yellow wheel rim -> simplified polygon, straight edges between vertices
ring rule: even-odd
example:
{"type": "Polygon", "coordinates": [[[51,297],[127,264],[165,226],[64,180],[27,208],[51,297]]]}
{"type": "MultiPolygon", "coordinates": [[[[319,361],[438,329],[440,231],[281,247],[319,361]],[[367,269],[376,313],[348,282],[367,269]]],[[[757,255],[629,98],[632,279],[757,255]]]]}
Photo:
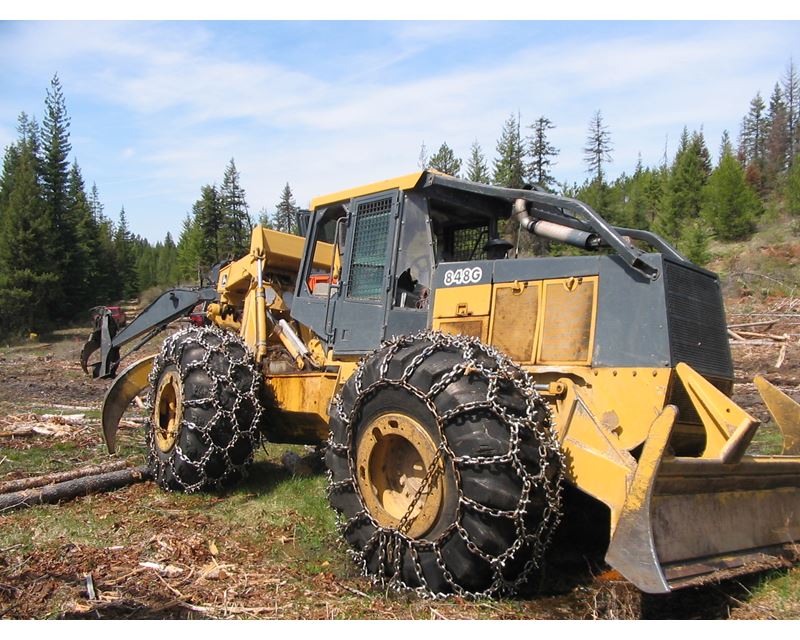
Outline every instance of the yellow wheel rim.
{"type": "Polygon", "coordinates": [[[407,519],[406,534],[413,538],[424,536],[435,524],[445,499],[445,485],[441,459],[436,462],[438,468],[414,504],[414,500],[437,453],[437,445],[423,426],[411,417],[396,413],[389,413],[376,417],[363,431],[356,445],[356,468],[357,482],[366,507],[380,525],[389,528],[397,528],[409,510],[413,506],[407,519]]]}
{"type": "Polygon", "coordinates": [[[182,417],[182,387],[179,375],[176,371],[166,371],[161,377],[156,395],[153,419],[156,444],[162,452],[166,453],[172,450],[179,434],[182,417]]]}

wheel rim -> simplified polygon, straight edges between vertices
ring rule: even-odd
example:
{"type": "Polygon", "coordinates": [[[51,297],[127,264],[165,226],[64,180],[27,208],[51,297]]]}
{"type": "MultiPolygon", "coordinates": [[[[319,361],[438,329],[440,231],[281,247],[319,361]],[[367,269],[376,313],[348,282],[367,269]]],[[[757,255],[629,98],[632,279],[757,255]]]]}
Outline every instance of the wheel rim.
{"type": "Polygon", "coordinates": [[[161,376],[156,396],[153,419],[155,440],[158,447],[164,453],[170,452],[175,445],[180,429],[182,417],[182,386],[177,371],[169,370],[161,376]]]}
{"type": "Polygon", "coordinates": [[[423,536],[433,528],[446,497],[445,483],[442,475],[443,465],[440,459],[435,462],[438,467],[414,504],[414,500],[424,481],[426,474],[436,458],[438,448],[428,432],[419,422],[406,415],[395,413],[388,413],[377,417],[369,423],[360,436],[356,449],[356,468],[357,482],[366,507],[380,526],[392,528],[398,528],[405,515],[409,514],[406,520],[407,535],[415,539],[423,536]]]}

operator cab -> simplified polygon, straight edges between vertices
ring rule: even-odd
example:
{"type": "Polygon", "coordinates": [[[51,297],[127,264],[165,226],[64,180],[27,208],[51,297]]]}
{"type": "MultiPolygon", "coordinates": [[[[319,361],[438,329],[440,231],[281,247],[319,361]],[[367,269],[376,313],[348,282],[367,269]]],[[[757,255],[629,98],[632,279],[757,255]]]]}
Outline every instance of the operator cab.
{"type": "Polygon", "coordinates": [[[505,258],[513,245],[499,236],[503,218],[508,218],[510,211],[508,205],[498,206],[495,199],[483,197],[454,198],[446,192],[437,193],[420,187],[428,173],[424,172],[315,200],[312,204],[305,253],[292,310],[293,317],[310,328],[337,353],[363,353],[375,347],[386,337],[414,332],[426,328],[434,270],[441,263],[505,258]],[[328,269],[320,269],[320,263],[330,264],[328,269]]]}

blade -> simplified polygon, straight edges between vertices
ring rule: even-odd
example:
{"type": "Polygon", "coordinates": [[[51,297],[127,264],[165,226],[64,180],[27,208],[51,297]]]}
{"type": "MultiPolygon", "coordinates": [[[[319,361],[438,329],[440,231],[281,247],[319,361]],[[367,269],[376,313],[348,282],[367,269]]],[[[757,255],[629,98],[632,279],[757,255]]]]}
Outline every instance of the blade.
{"type": "Polygon", "coordinates": [[[771,415],[783,434],[784,444],[782,454],[787,455],[800,455],[800,405],[791,398],[769,382],[763,376],[759,375],[754,378],[755,384],[771,415]]]}
{"type": "Polygon", "coordinates": [[[114,454],[116,450],[116,435],[120,419],[133,399],[149,386],[148,377],[153,365],[156,356],[152,355],[141,359],[128,366],[114,381],[105,397],[102,410],[102,416],[103,434],[109,453],[114,454]]]}

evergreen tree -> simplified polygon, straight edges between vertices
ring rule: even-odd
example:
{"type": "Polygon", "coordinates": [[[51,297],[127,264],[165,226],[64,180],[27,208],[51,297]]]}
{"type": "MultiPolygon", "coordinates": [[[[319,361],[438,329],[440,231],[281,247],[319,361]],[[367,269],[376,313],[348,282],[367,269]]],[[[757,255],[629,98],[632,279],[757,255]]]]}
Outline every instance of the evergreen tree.
{"type": "Polygon", "coordinates": [[[708,263],[711,257],[708,248],[709,235],[701,220],[695,220],[688,224],[683,234],[683,239],[679,246],[679,248],[687,258],[696,264],[703,266],[708,263]]]}
{"type": "Polygon", "coordinates": [[[420,150],[418,158],[418,167],[423,171],[429,168],[429,165],[427,149],[424,140],[421,144],[420,150]]]}
{"type": "Polygon", "coordinates": [[[444,141],[437,152],[430,158],[427,168],[437,170],[454,177],[458,177],[461,170],[462,162],[455,155],[452,149],[444,141]]]}
{"type": "Polygon", "coordinates": [[[761,214],[762,206],[757,194],[747,183],[742,167],[731,154],[726,153],[721,159],[717,168],[713,171],[703,192],[702,216],[721,240],[733,240],[745,238],[754,230],[756,218],[761,214]]]}
{"type": "Polygon", "coordinates": [[[225,244],[225,220],[219,194],[214,185],[206,185],[201,188],[201,197],[194,203],[192,211],[194,222],[198,229],[201,246],[198,258],[202,269],[207,270],[227,255],[225,244]]]}
{"type": "Polygon", "coordinates": [[[789,213],[795,216],[800,216],[800,156],[796,156],[788,175],[786,185],[785,192],[787,204],[787,209],[789,213]]]}
{"type": "Polygon", "coordinates": [[[551,191],[556,181],[549,171],[555,163],[555,159],[560,151],[552,145],[548,139],[547,132],[555,128],[554,124],[547,118],[541,115],[530,128],[534,131],[528,139],[528,154],[531,160],[527,166],[527,175],[529,180],[551,191]]]}
{"type": "Polygon", "coordinates": [[[677,243],[681,236],[681,231],[687,222],[698,218],[703,204],[703,189],[708,179],[708,162],[709,154],[702,133],[695,132],[690,136],[685,128],[671,170],[661,209],[655,223],[656,230],[668,240],[677,243]]]}
{"type": "Polygon", "coordinates": [[[259,212],[258,220],[258,224],[267,229],[272,229],[272,220],[267,208],[266,207],[262,207],[259,212]]]}
{"type": "Polygon", "coordinates": [[[745,167],[752,167],[750,174],[755,181],[754,185],[760,192],[764,191],[764,179],[766,159],[767,123],[766,105],[759,92],[751,101],[749,111],[742,122],[740,137],[740,157],[745,167]]]}
{"type": "Polygon", "coordinates": [[[787,110],[780,87],[776,82],[770,101],[767,122],[767,134],[765,153],[765,177],[766,187],[770,190],[775,188],[786,170],[788,158],[790,139],[787,135],[787,110]]]}
{"type": "Polygon", "coordinates": [[[625,195],[623,201],[623,209],[624,213],[621,222],[630,228],[648,230],[650,225],[650,217],[648,207],[648,196],[647,192],[648,182],[648,173],[643,166],[641,155],[639,155],[634,173],[624,186],[625,195]]]}
{"type": "Polygon", "coordinates": [[[50,261],[43,258],[43,252],[54,240],[46,205],[45,197],[40,186],[36,158],[33,147],[22,139],[13,152],[13,161],[6,152],[5,166],[11,163],[15,165],[14,177],[3,186],[9,189],[5,196],[5,204],[0,233],[0,333],[28,331],[41,332],[49,327],[49,319],[52,315],[51,300],[59,279],[50,261]]]}
{"type": "Polygon", "coordinates": [[[298,233],[296,216],[298,208],[295,203],[291,189],[288,183],[286,183],[279,202],[276,206],[273,222],[273,228],[284,233],[296,234],[298,233]]]}
{"type": "Polygon", "coordinates": [[[177,268],[180,278],[192,281],[198,281],[203,274],[202,262],[203,242],[202,232],[199,225],[187,214],[182,225],[182,229],[177,246],[177,268]]]}
{"type": "Polygon", "coordinates": [[[100,246],[100,230],[92,211],[85,189],[85,184],[76,159],[72,164],[68,177],[67,200],[67,208],[71,226],[75,228],[76,243],[73,249],[76,261],[75,273],[78,278],[67,292],[76,303],[72,307],[80,310],[89,308],[99,301],[97,297],[96,282],[101,267],[98,262],[100,246]]]}
{"type": "Polygon", "coordinates": [[[791,58],[782,81],[782,86],[786,109],[786,136],[788,163],[792,167],[795,159],[800,153],[800,76],[791,58]]]}
{"type": "Polygon", "coordinates": [[[489,184],[491,179],[484,155],[480,146],[476,139],[472,144],[470,150],[470,156],[467,165],[467,173],[466,178],[473,182],[489,184]]]}
{"type": "Polygon", "coordinates": [[[610,138],[610,133],[607,126],[603,122],[601,113],[598,109],[595,113],[590,122],[586,143],[584,150],[584,159],[587,165],[587,172],[593,176],[593,181],[602,184],[604,180],[603,165],[612,162],[611,152],[613,151],[610,138]]]}
{"type": "Polygon", "coordinates": [[[79,292],[81,279],[80,255],[76,249],[77,233],[73,218],[69,215],[67,194],[69,169],[68,155],[71,150],[69,139],[69,120],[59,78],[55,75],[46,93],[43,138],[42,182],[50,223],[55,235],[54,245],[40,249],[47,254],[60,278],[59,286],[55,288],[53,306],[54,318],[63,319],[71,317],[79,307],[79,292]]]}
{"type": "Polygon", "coordinates": [[[504,124],[500,137],[497,143],[497,157],[494,161],[494,172],[493,181],[496,185],[513,188],[521,188],[524,184],[525,169],[524,164],[524,151],[520,131],[519,119],[511,114],[504,124]]]}
{"type": "Polygon", "coordinates": [[[120,295],[126,298],[136,297],[141,289],[138,282],[137,265],[137,257],[134,245],[134,240],[129,230],[124,205],[121,209],[114,239],[114,247],[117,258],[117,266],[121,287],[120,295]]]}
{"type": "Polygon", "coordinates": [[[249,215],[245,192],[240,185],[240,176],[232,158],[226,168],[219,192],[220,205],[222,210],[222,221],[220,253],[221,257],[237,258],[249,250],[252,221],[249,215]]]}

